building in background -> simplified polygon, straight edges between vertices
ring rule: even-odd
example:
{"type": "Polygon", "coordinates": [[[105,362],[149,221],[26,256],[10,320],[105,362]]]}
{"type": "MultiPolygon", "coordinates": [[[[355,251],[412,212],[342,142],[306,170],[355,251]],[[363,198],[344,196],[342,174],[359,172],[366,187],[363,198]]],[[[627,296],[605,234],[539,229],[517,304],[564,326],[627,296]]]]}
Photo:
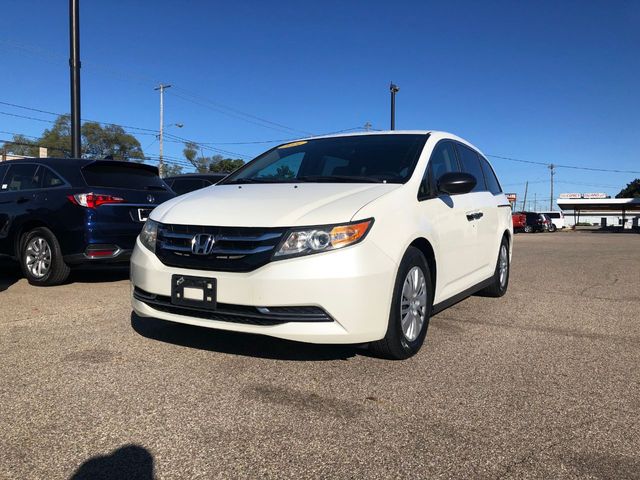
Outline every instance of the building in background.
{"type": "Polygon", "coordinates": [[[586,224],[604,227],[615,227],[627,229],[640,228],[640,198],[613,198],[603,193],[569,193],[560,195],[556,202],[559,208],[564,212],[566,225],[571,226],[581,224],[586,224]]]}

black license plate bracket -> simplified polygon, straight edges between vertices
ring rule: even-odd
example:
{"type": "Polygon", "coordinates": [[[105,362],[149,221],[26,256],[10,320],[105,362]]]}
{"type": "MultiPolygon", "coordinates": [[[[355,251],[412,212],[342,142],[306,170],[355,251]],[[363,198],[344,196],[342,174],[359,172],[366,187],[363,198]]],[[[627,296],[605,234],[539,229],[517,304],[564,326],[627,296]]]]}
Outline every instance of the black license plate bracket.
{"type": "Polygon", "coordinates": [[[209,278],[180,275],[172,275],[171,296],[171,301],[173,305],[202,309],[215,310],[217,303],[217,283],[215,278],[209,278]]]}

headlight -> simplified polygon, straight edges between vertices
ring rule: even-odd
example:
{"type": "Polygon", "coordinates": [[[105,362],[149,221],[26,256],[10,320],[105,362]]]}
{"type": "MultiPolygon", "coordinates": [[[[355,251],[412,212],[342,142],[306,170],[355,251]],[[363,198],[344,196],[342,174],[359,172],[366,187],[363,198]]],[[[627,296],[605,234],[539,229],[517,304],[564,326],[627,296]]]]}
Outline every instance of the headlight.
{"type": "Polygon", "coordinates": [[[363,240],[373,224],[373,219],[370,219],[346,224],[332,225],[302,228],[290,231],[274,255],[275,258],[282,258],[295,256],[299,256],[333,250],[355,244],[363,240]]]}
{"type": "Polygon", "coordinates": [[[148,218],[141,232],[139,237],[140,241],[146,248],[155,253],[157,236],[158,227],[158,223],[148,218]]]}

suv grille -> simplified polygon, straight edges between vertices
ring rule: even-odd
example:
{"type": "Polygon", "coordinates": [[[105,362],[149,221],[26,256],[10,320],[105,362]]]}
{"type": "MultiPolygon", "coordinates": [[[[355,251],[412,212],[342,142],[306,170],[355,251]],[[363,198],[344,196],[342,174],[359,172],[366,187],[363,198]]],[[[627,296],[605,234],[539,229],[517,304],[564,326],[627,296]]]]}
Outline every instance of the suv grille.
{"type": "Polygon", "coordinates": [[[165,225],[161,224],[158,229],[158,237],[156,247],[156,255],[164,264],[169,266],[193,269],[219,271],[246,272],[254,270],[268,263],[277,245],[287,229],[283,228],[212,227],[208,226],[174,225],[165,225]],[[191,243],[195,235],[201,233],[212,235],[215,241],[212,251],[207,255],[192,254],[191,243]]]}

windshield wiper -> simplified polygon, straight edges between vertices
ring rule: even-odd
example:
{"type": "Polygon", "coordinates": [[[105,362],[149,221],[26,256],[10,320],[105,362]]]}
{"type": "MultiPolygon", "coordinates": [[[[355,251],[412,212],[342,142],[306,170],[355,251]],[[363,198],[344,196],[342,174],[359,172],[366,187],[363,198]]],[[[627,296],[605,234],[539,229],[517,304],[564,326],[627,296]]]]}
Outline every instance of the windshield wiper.
{"type": "Polygon", "coordinates": [[[383,183],[383,180],[370,177],[362,176],[336,175],[309,175],[299,177],[298,176],[296,180],[303,182],[325,182],[330,183],[334,182],[339,183],[383,183]]]}

